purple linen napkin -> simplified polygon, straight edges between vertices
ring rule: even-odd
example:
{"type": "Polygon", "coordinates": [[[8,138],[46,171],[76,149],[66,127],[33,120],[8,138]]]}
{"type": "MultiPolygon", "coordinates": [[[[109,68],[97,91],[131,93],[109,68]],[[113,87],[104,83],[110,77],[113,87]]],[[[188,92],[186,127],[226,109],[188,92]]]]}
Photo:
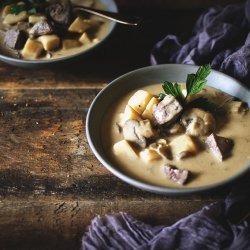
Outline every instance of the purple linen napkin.
{"type": "Polygon", "coordinates": [[[238,215],[245,215],[250,212],[250,183],[244,182],[241,186],[237,186],[228,196],[224,202],[217,202],[205,207],[201,210],[182,219],[170,226],[158,226],[154,227],[143,223],[125,213],[120,212],[116,214],[108,215],[102,217],[98,216],[93,219],[88,231],[84,236],[82,240],[82,250],[91,250],[98,249],[106,250],[110,249],[121,250],[130,250],[134,249],[141,250],[155,249],[164,250],[164,249],[171,250],[175,249],[182,250],[186,249],[199,250],[218,250],[222,249],[233,250],[250,250],[250,217],[243,219],[238,215]],[[239,219],[242,219],[240,223],[238,223],[239,219]]]}
{"type": "Polygon", "coordinates": [[[229,5],[224,8],[220,7],[210,8],[201,15],[196,23],[192,33],[185,37],[178,37],[174,35],[168,35],[162,40],[157,43],[154,47],[151,54],[151,64],[174,63],[193,64],[200,65],[210,63],[213,68],[226,73],[242,81],[250,86],[250,1],[248,0],[245,4],[229,5]]]}

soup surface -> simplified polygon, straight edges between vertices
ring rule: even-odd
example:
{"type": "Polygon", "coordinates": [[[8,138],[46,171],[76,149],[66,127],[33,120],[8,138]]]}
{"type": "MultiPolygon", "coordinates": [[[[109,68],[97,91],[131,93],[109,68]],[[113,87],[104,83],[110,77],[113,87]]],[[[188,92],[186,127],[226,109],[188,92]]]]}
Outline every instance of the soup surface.
{"type": "MultiPolygon", "coordinates": [[[[105,115],[102,126],[102,139],[103,147],[111,161],[125,173],[137,179],[147,183],[162,186],[179,188],[192,187],[198,187],[213,184],[225,180],[238,172],[250,162],[250,131],[249,127],[250,121],[250,115],[247,108],[242,112],[233,105],[232,97],[220,91],[206,86],[198,95],[204,96],[209,100],[221,107],[213,114],[216,123],[215,134],[232,140],[234,144],[230,156],[220,161],[204,143],[207,136],[202,136],[198,141],[198,152],[191,156],[179,159],[174,158],[170,159],[163,157],[153,160],[146,161],[139,155],[143,149],[139,147],[135,147],[135,152],[139,157],[133,157],[125,150],[121,153],[117,154],[114,149],[114,145],[118,142],[124,140],[122,129],[120,125],[121,121],[121,116],[129,100],[137,90],[132,91],[123,97],[117,102],[113,104],[105,115]],[[189,170],[190,174],[185,184],[181,185],[170,179],[165,174],[163,166],[167,164],[175,165],[179,169],[189,170]]],[[[158,95],[162,90],[161,84],[153,84],[155,85],[146,86],[142,89],[153,95],[158,95]]],[[[186,133],[186,131],[176,134],[161,134],[160,138],[170,142],[176,138],[186,133]]]]}
{"type": "Polygon", "coordinates": [[[55,1],[51,0],[47,1],[43,0],[27,0],[23,1],[13,0],[8,4],[4,4],[0,10],[0,53],[7,56],[29,60],[46,60],[59,58],[74,55],[84,51],[92,47],[104,39],[108,31],[111,22],[100,17],[75,10],[75,8],[81,6],[92,7],[98,9],[105,9],[105,7],[100,1],[88,0],[55,1]],[[31,5],[37,1],[43,4],[42,9],[38,6],[35,10],[31,5]],[[56,16],[57,12],[62,16],[56,16]],[[36,12],[32,13],[33,9],[36,12]]]}

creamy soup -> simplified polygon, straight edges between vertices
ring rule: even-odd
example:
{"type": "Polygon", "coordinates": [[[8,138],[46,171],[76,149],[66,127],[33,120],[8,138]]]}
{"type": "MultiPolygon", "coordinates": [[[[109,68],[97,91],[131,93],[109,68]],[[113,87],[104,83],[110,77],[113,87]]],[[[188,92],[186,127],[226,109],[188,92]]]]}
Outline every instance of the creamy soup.
{"type": "MultiPolygon", "coordinates": [[[[197,151],[196,153],[183,158],[169,157],[159,157],[154,160],[145,160],[140,154],[145,148],[138,147],[129,142],[137,156],[136,158],[125,149],[115,153],[114,146],[117,142],[124,140],[124,137],[121,124],[121,117],[129,100],[137,90],[132,91],[122,98],[109,109],[104,118],[102,126],[102,139],[103,147],[112,162],[126,174],[144,182],[161,186],[186,188],[184,187],[196,187],[208,185],[220,182],[234,175],[249,163],[250,159],[250,131],[249,127],[250,121],[250,115],[247,108],[242,108],[242,103],[238,101],[234,102],[231,96],[210,87],[205,87],[197,96],[204,96],[210,101],[217,104],[217,110],[213,115],[216,124],[213,133],[219,136],[231,139],[234,145],[229,156],[222,160],[218,158],[204,142],[210,133],[204,136],[192,136],[195,140],[197,151]],[[170,164],[180,169],[184,169],[189,171],[189,175],[187,180],[183,186],[166,176],[164,168],[165,164],[170,164]]],[[[171,146],[171,142],[178,137],[187,133],[187,129],[179,133],[161,133],[157,139],[161,138],[166,140],[171,146]]],[[[154,84],[142,89],[153,95],[158,95],[162,90],[161,84],[154,84]]],[[[147,143],[146,147],[155,140],[154,139],[147,143]]],[[[166,126],[166,131],[171,130],[166,126]]]]}
{"type": "Polygon", "coordinates": [[[104,39],[108,31],[110,25],[110,21],[99,17],[74,10],[81,5],[98,9],[106,9],[99,1],[90,0],[54,1],[36,0],[24,1],[12,0],[2,6],[0,13],[0,53],[8,56],[30,60],[45,60],[58,58],[73,55],[86,50],[92,47],[104,39]],[[42,7],[32,7],[37,2],[42,4],[42,7]]]}

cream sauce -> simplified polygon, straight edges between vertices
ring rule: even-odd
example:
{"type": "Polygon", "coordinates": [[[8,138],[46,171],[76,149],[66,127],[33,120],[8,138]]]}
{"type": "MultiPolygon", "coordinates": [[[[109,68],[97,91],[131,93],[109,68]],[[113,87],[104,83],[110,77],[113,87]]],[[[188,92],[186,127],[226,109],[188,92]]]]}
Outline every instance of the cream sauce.
{"type": "MultiPolygon", "coordinates": [[[[132,160],[125,156],[118,157],[113,153],[112,148],[115,143],[123,139],[123,135],[118,129],[117,124],[120,118],[118,114],[123,113],[128,100],[137,90],[134,90],[122,98],[110,108],[104,118],[102,126],[102,139],[103,147],[111,161],[126,174],[144,182],[161,186],[180,188],[191,187],[197,187],[204,186],[220,182],[229,178],[237,173],[250,162],[250,131],[249,127],[250,121],[250,111],[243,114],[224,112],[219,113],[215,115],[217,127],[215,133],[220,136],[231,138],[234,142],[234,147],[232,151],[232,155],[221,163],[205,146],[201,147],[199,152],[194,156],[180,160],[169,160],[165,159],[155,160],[147,163],[141,159],[132,160]],[[185,185],[181,186],[168,179],[164,173],[162,166],[166,163],[170,163],[181,169],[188,169],[191,173],[190,177],[185,185]]],[[[231,96],[212,88],[206,87],[201,94],[217,104],[221,104],[231,96]]],[[[154,95],[156,95],[162,92],[161,84],[145,86],[143,89],[154,95]]],[[[173,136],[169,137],[164,137],[168,140],[172,140],[173,136]]]]}

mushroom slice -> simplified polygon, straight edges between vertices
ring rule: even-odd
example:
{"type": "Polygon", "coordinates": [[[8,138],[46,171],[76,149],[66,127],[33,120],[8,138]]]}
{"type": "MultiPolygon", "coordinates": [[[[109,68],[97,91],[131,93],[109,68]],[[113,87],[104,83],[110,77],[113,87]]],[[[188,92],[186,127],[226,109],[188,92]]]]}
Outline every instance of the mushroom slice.
{"type": "Polygon", "coordinates": [[[216,122],[212,114],[201,109],[197,108],[193,108],[188,110],[182,115],[181,122],[186,128],[186,133],[190,135],[197,136],[201,136],[209,134],[214,131],[216,126],[216,122]]]}
{"type": "Polygon", "coordinates": [[[146,138],[152,138],[154,135],[155,134],[152,127],[150,122],[148,121],[150,120],[139,121],[130,119],[126,121],[123,127],[123,131],[124,139],[135,143],[141,147],[144,148],[146,147],[146,138]]]}
{"type": "Polygon", "coordinates": [[[172,156],[170,148],[167,141],[164,139],[159,139],[154,143],[150,144],[149,147],[150,150],[154,150],[156,152],[163,158],[172,159],[172,156]]]}
{"type": "Polygon", "coordinates": [[[183,109],[182,107],[176,98],[171,95],[166,95],[164,99],[157,105],[154,105],[153,108],[153,115],[155,118],[158,124],[162,125],[164,124],[168,124],[176,120],[183,109]]]}

